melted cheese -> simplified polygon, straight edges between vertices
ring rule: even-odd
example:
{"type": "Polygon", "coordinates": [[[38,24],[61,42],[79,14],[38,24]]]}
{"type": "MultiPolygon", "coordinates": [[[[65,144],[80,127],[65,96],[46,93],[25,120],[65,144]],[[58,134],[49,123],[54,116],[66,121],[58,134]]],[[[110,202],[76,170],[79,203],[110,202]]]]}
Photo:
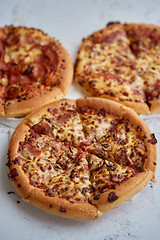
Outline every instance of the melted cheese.
{"type": "MultiPolygon", "coordinates": [[[[126,34],[126,30],[123,25],[119,25],[117,30],[117,26],[113,25],[111,28],[107,28],[92,35],[84,40],[77,56],[77,62],[75,72],[75,77],[77,81],[90,95],[100,97],[112,96],[123,102],[124,101],[145,102],[149,100],[147,95],[149,95],[153,98],[159,98],[159,93],[158,88],[159,84],[160,62],[160,58],[159,56],[160,46],[150,45],[146,36],[139,36],[136,38],[133,33],[131,40],[126,34]],[[141,40],[138,46],[140,48],[138,58],[132,50],[132,44],[134,47],[135,39],[141,40]],[[113,33],[113,39],[108,40],[113,33]],[[114,34],[118,35],[114,40],[114,34]]],[[[132,31],[132,27],[130,27],[130,31],[132,31]]]]}
{"type": "Polygon", "coordinates": [[[64,198],[72,202],[86,202],[91,201],[92,197],[109,189],[113,189],[119,184],[134,176],[138,172],[142,170],[144,163],[146,150],[144,143],[143,134],[126,120],[120,118],[111,114],[89,108],[79,112],[69,105],[58,109],[48,109],[48,113],[42,116],[38,124],[32,127],[27,134],[24,142],[21,142],[17,156],[20,160],[20,164],[24,172],[28,177],[31,185],[42,189],[47,196],[64,198]],[[40,131],[40,127],[46,126],[45,131],[40,131]],[[44,119],[49,123],[42,124],[44,119]],[[63,127],[64,131],[60,131],[63,127]],[[74,133],[71,129],[75,129],[74,133]]]}

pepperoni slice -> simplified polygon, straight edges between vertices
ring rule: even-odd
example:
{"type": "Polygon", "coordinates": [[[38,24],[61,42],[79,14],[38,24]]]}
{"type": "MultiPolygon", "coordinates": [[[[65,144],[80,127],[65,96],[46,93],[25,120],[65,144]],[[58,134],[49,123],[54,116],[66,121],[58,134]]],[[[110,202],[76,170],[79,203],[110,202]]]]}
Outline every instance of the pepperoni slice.
{"type": "Polygon", "coordinates": [[[20,80],[20,83],[22,86],[32,84],[32,82],[31,78],[30,78],[26,76],[22,76],[20,80]]]}
{"type": "Polygon", "coordinates": [[[52,128],[49,123],[45,122],[47,121],[44,121],[40,122],[40,123],[33,126],[32,129],[35,133],[46,135],[50,137],[53,137],[53,133],[52,128]]]}
{"type": "Polygon", "coordinates": [[[71,114],[63,114],[65,115],[61,115],[57,117],[57,121],[60,123],[66,122],[71,118],[71,114]]]}
{"type": "Polygon", "coordinates": [[[18,83],[19,79],[20,81],[20,76],[18,72],[14,70],[10,70],[9,75],[8,81],[9,85],[18,83]]]}
{"type": "Polygon", "coordinates": [[[17,86],[9,86],[7,90],[6,89],[5,97],[7,100],[11,100],[17,98],[20,88],[17,86]]]}
{"type": "Polygon", "coordinates": [[[19,40],[20,40],[20,36],[16,34],[13,32],[11,33],[10,33],[6,40],[6,44],[9,45],[9,46],[18,44],[19,40]]]}
{"type": "Polygon", "coordinates": [[[40,155],[41,154],[41,150],[36,147],[29,144],[26,144],[26,150],[32,155],[36,157],[40,155]]]}
{"type": "Polygon", "coordinates": [[[93,137],[90,137],[86,139],[83,143],[85,146],[90,146],[93,142],[93,137]]]}
{"type": "Polygon", "coordinates": [[[37,63],[34,64],[32,70],[32,74],[35,78],[39,78],[37,77],[42,78],[43,78],[46,72],[46,71],[42,64],[41,64],[37,62],[37,63]]]}

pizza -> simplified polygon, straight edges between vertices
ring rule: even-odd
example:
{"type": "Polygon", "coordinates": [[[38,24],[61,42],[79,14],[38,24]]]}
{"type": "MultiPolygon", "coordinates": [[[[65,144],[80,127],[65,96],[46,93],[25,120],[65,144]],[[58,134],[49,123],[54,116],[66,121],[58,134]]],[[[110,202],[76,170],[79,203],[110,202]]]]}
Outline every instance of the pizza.
{"type": "Polygon", "coordinates": [[[56,40],[45,34],[40,30],[32,28],[8,26],[0,27],[0,117],[18,117],[23,116],[43,105],[63,98],[67,92],[72,81],[73,69],[72,62],[69,55],[62,45],[56,40]]]}
{"type": "Polygon", "coordinates": [[[113,100],[132,108],[139,114],[146,114],[155,113],[160,111],[160,77],[159,79],[160,71],[160,28],[159,26],[144,24],[132,24],[128,23],[122,24],[118,22],[111,22],[104,28],[83,39],[77,54],[75,66],[75,80],[87,96],[101,97],[113,100]]]}
{"type": "Polygon", "coordinates": [[[26,116],[22,122],[18,125],[13,134],[9,145],[7,165],[9,178],[12,182],[15,189],[24,201],[41,209],[49,213],[67,218],[86,220],[96,220],[104,213],[118,206],[131,198],[145,187],[149,181],[155,179],[156,167],[156,145],[157,141],[153,132],[152,134],[144,122],[133,110],[111,100],[100,98],[81,98],[76,100],[65,99],[45,105],[26,116]]]}

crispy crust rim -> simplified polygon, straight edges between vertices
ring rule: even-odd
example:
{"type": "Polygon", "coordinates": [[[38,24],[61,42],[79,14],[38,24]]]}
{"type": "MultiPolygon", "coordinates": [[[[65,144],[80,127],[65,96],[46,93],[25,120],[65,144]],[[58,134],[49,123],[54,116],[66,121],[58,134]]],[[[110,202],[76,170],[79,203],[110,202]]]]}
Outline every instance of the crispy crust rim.
{"type": "Polygon", "coordinates": [[[12,136],[9,146],[9,160],[12,161],[16,156],[19,146],[19,142],[24,140],[26,132],[35,124],[39,121],[41,116],[46,113],[48,108],[53,107],[57,108],[61,106],[62,103],[68,103],[77,107],[77,109],[81,107],[87,106],[92,107],[96,109],[104,109],[109,112],[129,120],[134,126],[140,126],[143,132],[146,136],[145,143],[147,147],[148,155],[147,160],[145,164],[145,171],[137,174],[125,182],[117,186],[116,190],[110,190],[100,195],[99,201],[92,199],[91,203],[72,203],[64,199],[59,198],[55,197],[46,196],[41,189],[35,187],[30,185],[28,177],[24,173],[21,167],[17,164],[12,163],[10,167],[8,166],[9,173],[13,168],[19,173],[12,181],[14,187],[18,193],[24,201],[41,209],[46,212],[59,216],[67,218],[86,220],[95,220],[99,218],[103,213],[108,211],[118,206],[128,200],[144,188],[150,180],[154,180],[156,169],[156,146],[149,143],[148,140],[151,134],[147,126],[141,118],[131,109],[110,100],[98,98],[79,98],[81,99],[73,100],[67,99],[52,103],[42,107],[33,112],[26,116],[22,122],[18,125],[12,136]],[[109,202],[108,199],[108,194],[113,191],[118,197],[117,201],[109,202]]]}
{"type": "MultiPolygon", "coordinates": [[[[57,70],[52,80],[56,80],[60,79],[60,85],[57,87],[53,87],[53,89],[42,94],[38,94],[38,95],[26,100],[21,101],[21,102],[16,99],[7,101],[6,102],[0,109],[0,117],[20,117],[24,116],[37,108],[54,101],[64,98],[72,82],[73,76],[73,64],[71,59],[67,51],[58,41],[53,38],[49,37],[49,36],[38,29],[22,27],[16,27],[16,29],[27,29],[28,31],[33,30],[38,33],[40,33],[45,40],[52,41],[54,44],[53,49],[57,54],[59,58],[58,67],[57,65],[57,70]]],[[[13,26],[7,26],[3,28],[10,28],[13,26]]]]}
{"type": "MultiPolygon", "coordinates": [[[[136,112],[136,113],[141,114],[149,115],[151,113],[149,108],[147,104],[144,102],[138,102],[124,101],[120,101],[119,98],[110,96],[106,94],[102,94],[100,98],[102,98],[114,101],[132,109],[136,112]]],[[[87,89],[86,90],[83,86],[82,88],[79,84],[79,86],[84,93],[85,94],[89,97],[95,97],[91,90],[90,92],[87,87],[87,89]]]]}

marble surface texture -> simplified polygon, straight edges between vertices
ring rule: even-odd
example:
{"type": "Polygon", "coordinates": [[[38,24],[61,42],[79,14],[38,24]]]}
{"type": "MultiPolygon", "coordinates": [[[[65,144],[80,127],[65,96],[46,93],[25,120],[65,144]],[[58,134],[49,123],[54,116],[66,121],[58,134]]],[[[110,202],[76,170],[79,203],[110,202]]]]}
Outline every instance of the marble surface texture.
{"type": "MultiPolygon", "coordinates": [[[[0,240],[8,240],[12,239],[21,240],[53,239],[58,240],[122,240],[134,239],[143,240],[156,240],[160,239],[159,228],[160,230],[160,166],[159,162],[160,152],[160,114],[149,116],[141,116],[147,124],[152,132],[154,132],[158,140],[157,148],[158,160],[156,183],[149,183],[146,188],[126,203],[104,215],[97,221],[92,222],[69,220],[47,214],[36,208],[24,203],[19,196],[15,193],[8,194],[8,192],[14,191],[12,185],[8,179],[6,167],[6,156],[8,144],[15,127],[17,126],[21,119],[0,119],[0,217],[0,240]]],[[[39,28],[60,41],[68,51],[74,63],[77,49],[83,37],[84,37],[101,28],[105,27],[106,23],[110,21],[135,22],[151,23],[160,25],[160,13],[159,15],[160,4],[160,0],[118,0],[44,0],[0,0],[0,25],[21,25],[31,27],[39,28]]],[[[84,95],[79,90],[73,83],[68,92],[66,97],[75,99],[84,95]]]]}

